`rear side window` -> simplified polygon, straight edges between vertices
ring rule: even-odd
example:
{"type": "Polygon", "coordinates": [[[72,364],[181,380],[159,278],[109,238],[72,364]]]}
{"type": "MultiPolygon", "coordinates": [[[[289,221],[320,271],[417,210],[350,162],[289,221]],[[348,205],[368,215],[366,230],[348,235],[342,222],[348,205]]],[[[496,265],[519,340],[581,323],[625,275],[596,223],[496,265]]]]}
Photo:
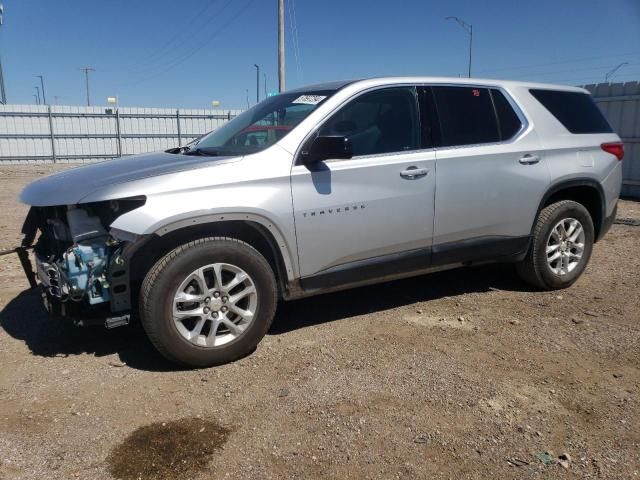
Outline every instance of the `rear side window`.
{"type": "Polygon", "coordinates": [[[501,139],[504,141],[512,138],[522,127],[522,123],[520,119],[509,102],[501,91],[496,89],[492,89],[491,92],[498,120],[498,126],[500,131],[501,139]]]}
{"type": "Polygon", "coordinates": [[[536,89],[531,89],[530,92],[569,132],[576,134],[605,133],[611,133],[613,130],[589,94],[584,93],[536,89]]]}
{"type": "Polygon", "coordinates": [[[492,100],[488,89],[484,88],[447,86],[434,86],[433,90],[441,125],[442,146],[468,145],[472,144],[491,143],[500,141],[500,135],[492,100]]]}

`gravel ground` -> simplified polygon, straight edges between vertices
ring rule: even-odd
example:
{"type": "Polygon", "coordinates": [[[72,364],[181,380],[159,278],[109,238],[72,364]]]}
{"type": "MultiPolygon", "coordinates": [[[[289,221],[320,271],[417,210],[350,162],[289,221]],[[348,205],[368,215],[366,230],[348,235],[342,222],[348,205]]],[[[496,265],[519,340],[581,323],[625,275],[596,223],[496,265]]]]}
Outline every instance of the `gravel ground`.
{"type": "MultiPolygon", "coordinates": [[[[282,304],[270,332],[254,353],[232,364],[201,371],[177,371],[155,352],[139,327],[75,329],[45,318],[36,292],[29,291],[16,258],[0,257],[0,479],[132,479],[405,478],[640,479],[640,226],[614,225],[607,237],[596,245],[589,269],[571,289],[557,292],[534,292],[519,281],[508,264],[458,270],[282,304]]],[[[51,167],[3,167],[0,171],[0,248],[14,246],[26,210],[14,200],[22,186],[51,167]]],[[[640,219],[640,203],[622,201],[618,216],[640,219]]]]}

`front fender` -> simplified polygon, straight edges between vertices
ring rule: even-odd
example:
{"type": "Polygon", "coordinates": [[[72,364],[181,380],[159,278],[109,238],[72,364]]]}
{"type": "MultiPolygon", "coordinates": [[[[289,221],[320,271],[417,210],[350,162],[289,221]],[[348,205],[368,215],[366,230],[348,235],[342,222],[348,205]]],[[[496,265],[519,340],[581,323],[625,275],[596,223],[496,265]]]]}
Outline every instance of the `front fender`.
{"type": "Polygon", "coordinates": [[[180,229],[191,226],[230,221],[244,221],[257,223],[265,228],[273,237],[282,256],[288,279],[292,280],[298,277],[298,270],[297,257],[295,253],[295,234],[290,202],[286,211],[281,211],[279,216],[272,211],[253,207],[232,208],[226,207],[209,208],[192,210],[180,207],[196,202],[154,202],[151,197],[144,206],[118,217],[111,225],[113,229],[135,235],[154,235],[162,236],[180,229]]]}

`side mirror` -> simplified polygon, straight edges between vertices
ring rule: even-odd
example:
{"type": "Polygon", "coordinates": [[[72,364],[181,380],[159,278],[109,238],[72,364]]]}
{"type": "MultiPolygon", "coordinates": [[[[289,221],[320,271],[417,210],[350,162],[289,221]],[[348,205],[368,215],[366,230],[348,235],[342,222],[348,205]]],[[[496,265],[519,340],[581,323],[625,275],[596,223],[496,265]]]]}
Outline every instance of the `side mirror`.
{"type": "Polygon", "coordinates": [[[342,136],[318,136],[302,151],[300,155],[303,164],[308,166],[328,159],[348,159],[352,158],[352,145],[349,138],[342,136]]]}

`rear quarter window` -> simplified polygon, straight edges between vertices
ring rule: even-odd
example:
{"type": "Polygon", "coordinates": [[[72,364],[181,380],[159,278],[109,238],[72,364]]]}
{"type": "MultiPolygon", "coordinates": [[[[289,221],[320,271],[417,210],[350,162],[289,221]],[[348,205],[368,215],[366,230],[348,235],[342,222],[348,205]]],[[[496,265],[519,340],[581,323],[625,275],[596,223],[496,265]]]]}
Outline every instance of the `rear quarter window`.
{"type": "Polygon", "coordinates": [[[578,134],[611,133],[613,130],[589,94],[577,92],[573,92],[538,89],[530,89],[530,93],[571,133],[578,134]]]}

